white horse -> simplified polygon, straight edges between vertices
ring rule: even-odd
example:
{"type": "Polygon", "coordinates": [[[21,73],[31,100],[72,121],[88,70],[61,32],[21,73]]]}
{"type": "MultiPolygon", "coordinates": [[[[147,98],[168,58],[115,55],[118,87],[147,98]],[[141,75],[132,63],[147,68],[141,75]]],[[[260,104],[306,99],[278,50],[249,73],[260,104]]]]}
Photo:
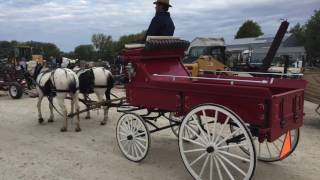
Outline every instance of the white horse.
{"type": "MultiPolygon", "coordinates": [[[[54,70],[50,70],[44,71],[42,69],[42,65],[37,64],[34,68],[34,63],[28,63],[28,71],[33,77],[36,81],[36,86],[39,96],[37,105],[38,111],[38,119],[40,124],[44,122],[41,110],[41,104],[44,97],[47,96],[49,101],[50,117],[48,121],[50,123],[54,121],[53,108],[52,100],[54,96],[56,97],[59,105],[62,111],[61,114],[63,116],[64,120],[61,130],[61,132],[67,131],[68,125],[68,119],[66,107],[64,101],[69,93],[71,100],[71,114],[73,114],[74,109],[74,105],[78,114],[79,110],[79,102],[78,98],[79,92],[78,87],[79,89],[79,81],[77,76],[72,70],[64,68],[58,68],[54,70]]],[[[77,115],[77,121],[75,131],[77,132],[81,131],[79,115],[77,115]]]]}
{"type": "MultiPolygon", "coordinates": [[[[110,71],[102,67],[94,67],[96,68],[84,69],[83,69],[77,72],[80,84],[79,87],[80,91],[83,95],[85,100],[88,100],[88,95],[92,93],[95,93],[99,102],[103,102],[105,100],[110,100],[110,92],[113,87],[114,83],[113,77],[110,71]]],[[[108,117],[109,107],[107,106],[103,106],[104,112],[104,116],[102,122],[101,120],[101,125],[105,125],[107,123],[108,117]]],[[[90,111],[87,111],[86,119],[90,119],[90,111]]]]}

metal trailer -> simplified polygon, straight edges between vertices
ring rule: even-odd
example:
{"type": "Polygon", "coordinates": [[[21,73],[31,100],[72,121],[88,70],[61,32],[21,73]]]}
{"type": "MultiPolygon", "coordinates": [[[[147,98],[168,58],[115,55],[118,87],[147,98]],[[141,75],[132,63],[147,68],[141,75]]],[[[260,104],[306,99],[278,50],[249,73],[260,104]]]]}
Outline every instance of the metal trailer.
{"type": "Polygon", "coordinates": [[[299,140],[299,129],[303,124],[304,108],[304,90],[307,83],[302,79],[293,79],[262,77],[239,77],[218,75],[209,77],[190,77],[188,73],[181,62],[186,45],[184,41],[174,40],[149,40],[143,48],[136,48],[124,49],[121,57],[127,64],[127,74],[129,81],[126,85],[126,103],[120,103],[118,109],[123,115],[119,118],[116,129],[116,136],[119,147],[124,156],[131,161],[138,162],[142,161],[148,153],[151,141],[150,134],[166,129],[171,128],[178,138],[181,158],[186,168],[194,179],[252,179],[257,159],[268,162],[279,161],[288,157],[295,149],[299,140]],[[159,126],[158,120],[169,119],[169,126],[159,126]]]}

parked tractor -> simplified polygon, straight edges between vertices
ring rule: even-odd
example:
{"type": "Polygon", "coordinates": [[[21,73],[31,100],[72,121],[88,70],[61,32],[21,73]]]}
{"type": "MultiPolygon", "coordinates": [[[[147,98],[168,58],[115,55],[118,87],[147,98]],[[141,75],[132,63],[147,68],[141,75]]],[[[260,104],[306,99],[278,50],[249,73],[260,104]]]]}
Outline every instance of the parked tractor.
{"type": "Polygon", "coordinates": [[[25,67],[26,60],[27,61],[33,60],[38,62],[39,63],[44,63],[43,56],[39,53],[40,51],[34,49],[28,46],[17,46],[12,49],[8,55],[6,55],[7,57],[1,60],[0,63],[0,90],[4,91],[8,91],[9,95],[14,99],[18,99],[21,98],[24,92],[28,94],[29,94],[31,88],[27,81],[26,80],[23,73],[25,72],[23,68],[25,67]]]}
{"type": "Polygon", "coordinates": [[[197,39],[193,42],[191,44],[187,51],[185,58],[183,60],[184,65],[189,72],[192,76],[198,76],[210,71],[222,71],[226,69],[227,67],[226,63],[227,65],[225,50],[226,49],[224,40],[221,38],[195,38],[197,39]]]}

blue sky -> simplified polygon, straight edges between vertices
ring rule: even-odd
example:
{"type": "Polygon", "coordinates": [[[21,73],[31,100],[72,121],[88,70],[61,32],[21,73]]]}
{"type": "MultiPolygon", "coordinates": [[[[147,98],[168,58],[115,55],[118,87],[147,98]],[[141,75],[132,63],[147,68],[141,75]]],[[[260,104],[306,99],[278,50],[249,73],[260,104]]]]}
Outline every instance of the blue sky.
{"type": "MultiPolygon", "coordinates": [[[[31,40],[45,42],[54,42],[62,51],[72,51],[78,44],[91,44],[91,34],[100,32],[111,36],[116,40],[122,35],[139,32],[147,28],[154,14],[154,9],[153,0],[41,0],[0,0],[0,40],[11,40],[26,41],[31,40]]],[[[238,29],[245,20],[251,19],[257,22],[261,25],[263,32],[267,35],[274,35],[280,23],[280,19],[288,19],[292,26],[298,22],[303,24],[309,19],[315,9],[320,9],[320,0],[214,0],[170,0],[173,7],[170,11],[176,27],[175,35],[191,41],[195,37],[224,37],[227,41],[231,41],[238,29]]]]}

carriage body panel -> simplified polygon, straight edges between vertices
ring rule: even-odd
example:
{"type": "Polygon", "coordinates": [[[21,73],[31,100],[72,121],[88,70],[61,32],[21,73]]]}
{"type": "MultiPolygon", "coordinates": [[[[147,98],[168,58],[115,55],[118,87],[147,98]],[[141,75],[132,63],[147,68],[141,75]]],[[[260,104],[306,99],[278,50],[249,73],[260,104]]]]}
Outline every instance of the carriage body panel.
{"type": "Polygon", "coordinates": [[[244,77],[207,75],[202,78],[192,79],[180,61],[184,51],[183,49],[167,49],[147,50],[139,48],[137,49],[125,49],[122,54],[126,63],[131,63],[135,71],[134,76],[126,86],[126,90],[127,100],[131,105],[151,109],[157,109],[172,112],[178,112],[182,115],[186,115],[190,111],[199,104],[212,103],[224,106],[235,112],[244,122],[259,130],[256,135],[262,142],[265,138],[270,142],[274,141],[289,130],[302,126],[304,113],[303,108],[304,89],[307,83],[303,80],[297,79],[277,79],[265,77],[244,77]]]}

